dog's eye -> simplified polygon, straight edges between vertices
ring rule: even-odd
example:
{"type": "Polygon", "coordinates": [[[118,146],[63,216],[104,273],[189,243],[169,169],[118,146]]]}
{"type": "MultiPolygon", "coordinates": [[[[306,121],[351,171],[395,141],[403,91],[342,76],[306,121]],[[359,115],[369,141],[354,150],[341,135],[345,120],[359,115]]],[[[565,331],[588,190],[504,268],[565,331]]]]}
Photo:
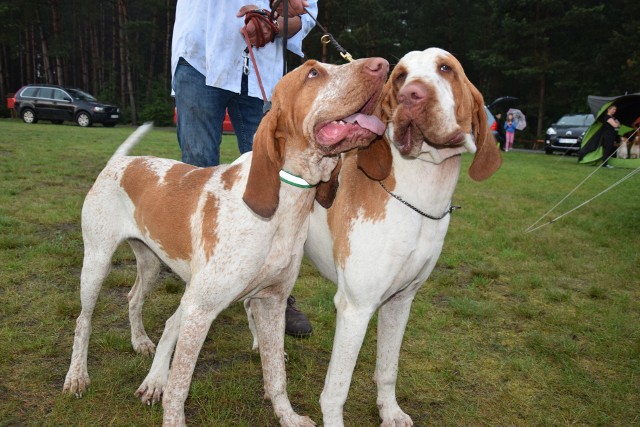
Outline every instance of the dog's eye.
{"type": "Polygon", "coordinates": [[[319,72],[314,68],[312,68],[309,73],[308,76],[308,78],[314,78],[318,76],[319,76],[319,72]]]}
{"type": "Polygon", "coordinates": [[[403,72],[401,73],[399,73],[395,78],[394,83],[399,86],[403,84],[407,76],[407,74],[403,72]]]}
{"type": "Polygon", "coordinates": [[[452,69],[449,65],[445,64],[441,64],[439,69],[441,69],[439,70],[445,73],[448,73],[452,71],[452,69]]]}

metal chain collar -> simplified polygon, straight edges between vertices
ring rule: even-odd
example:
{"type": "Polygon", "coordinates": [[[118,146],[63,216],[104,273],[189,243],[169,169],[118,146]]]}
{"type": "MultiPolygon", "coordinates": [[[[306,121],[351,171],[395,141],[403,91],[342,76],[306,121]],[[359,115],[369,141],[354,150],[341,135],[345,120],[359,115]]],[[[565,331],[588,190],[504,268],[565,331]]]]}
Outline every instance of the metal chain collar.
{"type": "Polygon", "coordinates": [[[450,204],[446,211],[442,215],[438,217],[430,215],[424,212],[407,202],[399,196],[393,193],[386,188],[382,181],[378,181],[382,188],[390,195],[397,200],[413,210],[423,216],[430,219],[435,220],[440,220],[444,218],[448,215],[455,210],[459,209],[462,207],[450,204]]]}

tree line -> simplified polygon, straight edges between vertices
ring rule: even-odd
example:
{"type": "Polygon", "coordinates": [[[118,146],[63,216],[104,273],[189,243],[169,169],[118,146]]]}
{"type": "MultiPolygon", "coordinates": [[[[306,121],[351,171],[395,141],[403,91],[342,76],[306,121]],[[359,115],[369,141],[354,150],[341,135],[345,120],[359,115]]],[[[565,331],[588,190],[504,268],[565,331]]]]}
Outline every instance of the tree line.
{"type": "MultiPolygon", "coordinates": [[[[551,121],[568,112],[587,112],[587,95],[611,96],[640,90],[640,3],[625,0],[568,2],[560,0],[420,0],[354,0],[348,1],[320,0],[318,20],[353,57],[382,56],[394,64],[407,52],[437,46],[452,52],[462,63],[469,78],[483,94],[487,103],[501,96],[518,97],[517,106],[527,114],[531,134],[539,137],[551,121]]],[[[103,100],[120,106],[125,121],[133,123],[152,120],[159,124],[170,124],[174,102],[170,96],[170,68],[171,40],[176,0],[31,0],[0,0],[0,94],[3,99],[25,84],[39,82],[80,88],[103,100]]],[[[334,47],[320,43],[322,32],[317,28],[304,40],[305,57],[332,63],[345,62],[334,47]]],[[[288,55],[289,67],[295,67],[301,62],[296,55],[288,55]]],[[[4,102],[0,114],[9,116],[4,102]]]]}

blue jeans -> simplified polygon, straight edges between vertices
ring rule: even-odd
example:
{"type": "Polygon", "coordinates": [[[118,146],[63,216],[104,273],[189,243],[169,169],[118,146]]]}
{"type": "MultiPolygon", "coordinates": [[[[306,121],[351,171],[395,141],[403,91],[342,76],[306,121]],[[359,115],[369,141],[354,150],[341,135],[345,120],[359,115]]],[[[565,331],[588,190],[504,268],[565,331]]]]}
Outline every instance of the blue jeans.
{"type": "Polygon", "coordinates": [[[241,94],[205,85],[205,77],[191,66],[188,62],[181,58],[176,69],[173,82],[178,119],[177,124],[177,135],[182,154],[182,161],[186,163],[201,167],[214,166],[220,164],[220,147],[222,136],[222,125],[227,108],[237,139],[240,153],[244,153],[252,150],[253,138],[263,114],[263,101],[259,98],[247,96],[247,81],[245,76],[242,80],[241,94]]]}

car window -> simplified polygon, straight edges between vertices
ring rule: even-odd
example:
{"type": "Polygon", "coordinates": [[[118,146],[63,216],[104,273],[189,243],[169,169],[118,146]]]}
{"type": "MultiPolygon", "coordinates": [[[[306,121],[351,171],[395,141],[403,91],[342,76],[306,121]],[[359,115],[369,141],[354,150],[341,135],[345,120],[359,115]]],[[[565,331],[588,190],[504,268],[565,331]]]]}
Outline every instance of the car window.
{"type": "Polygon", "coordinates": [[[592,114],[588,114],[585,120],[585,125],[588,126],[592,125],[595,120],[595,118],[592,114]]]}
{"type": "Polygon", "coordinates": [[[53,93],[54,89],[50,88],[40,88],[39,94],[38,97],[41,98],[48,99],[52,99],[54,98],[53,93]]]}
{"type": "Polygon", "coordinates": [[[55,88],[53,95],[54,99],[59,100],[64,100],[68,98],[68,97],[62,90],[56,89],[55,88]]]}
{"type": "Polygon", "coordinates": [[[29,87],[27,88],[22,91],[21,96],[28,97],[36,97],[40,88],[36,87],[29,87]]]}
{"type": "Polygon", "coordinates": [[[66,89],[72,97],[76,100],[89,101],[94,102],[97,100],[93,96],[85,92],[81,91],[77,89],[66,89]]]}
{"type": "Polygon", "coordinates": [[[585,126],[586,124],[586,115],[571,115],[567,116],[563,116],[557,123],[558,125],[571,126],[585,126]]]}

